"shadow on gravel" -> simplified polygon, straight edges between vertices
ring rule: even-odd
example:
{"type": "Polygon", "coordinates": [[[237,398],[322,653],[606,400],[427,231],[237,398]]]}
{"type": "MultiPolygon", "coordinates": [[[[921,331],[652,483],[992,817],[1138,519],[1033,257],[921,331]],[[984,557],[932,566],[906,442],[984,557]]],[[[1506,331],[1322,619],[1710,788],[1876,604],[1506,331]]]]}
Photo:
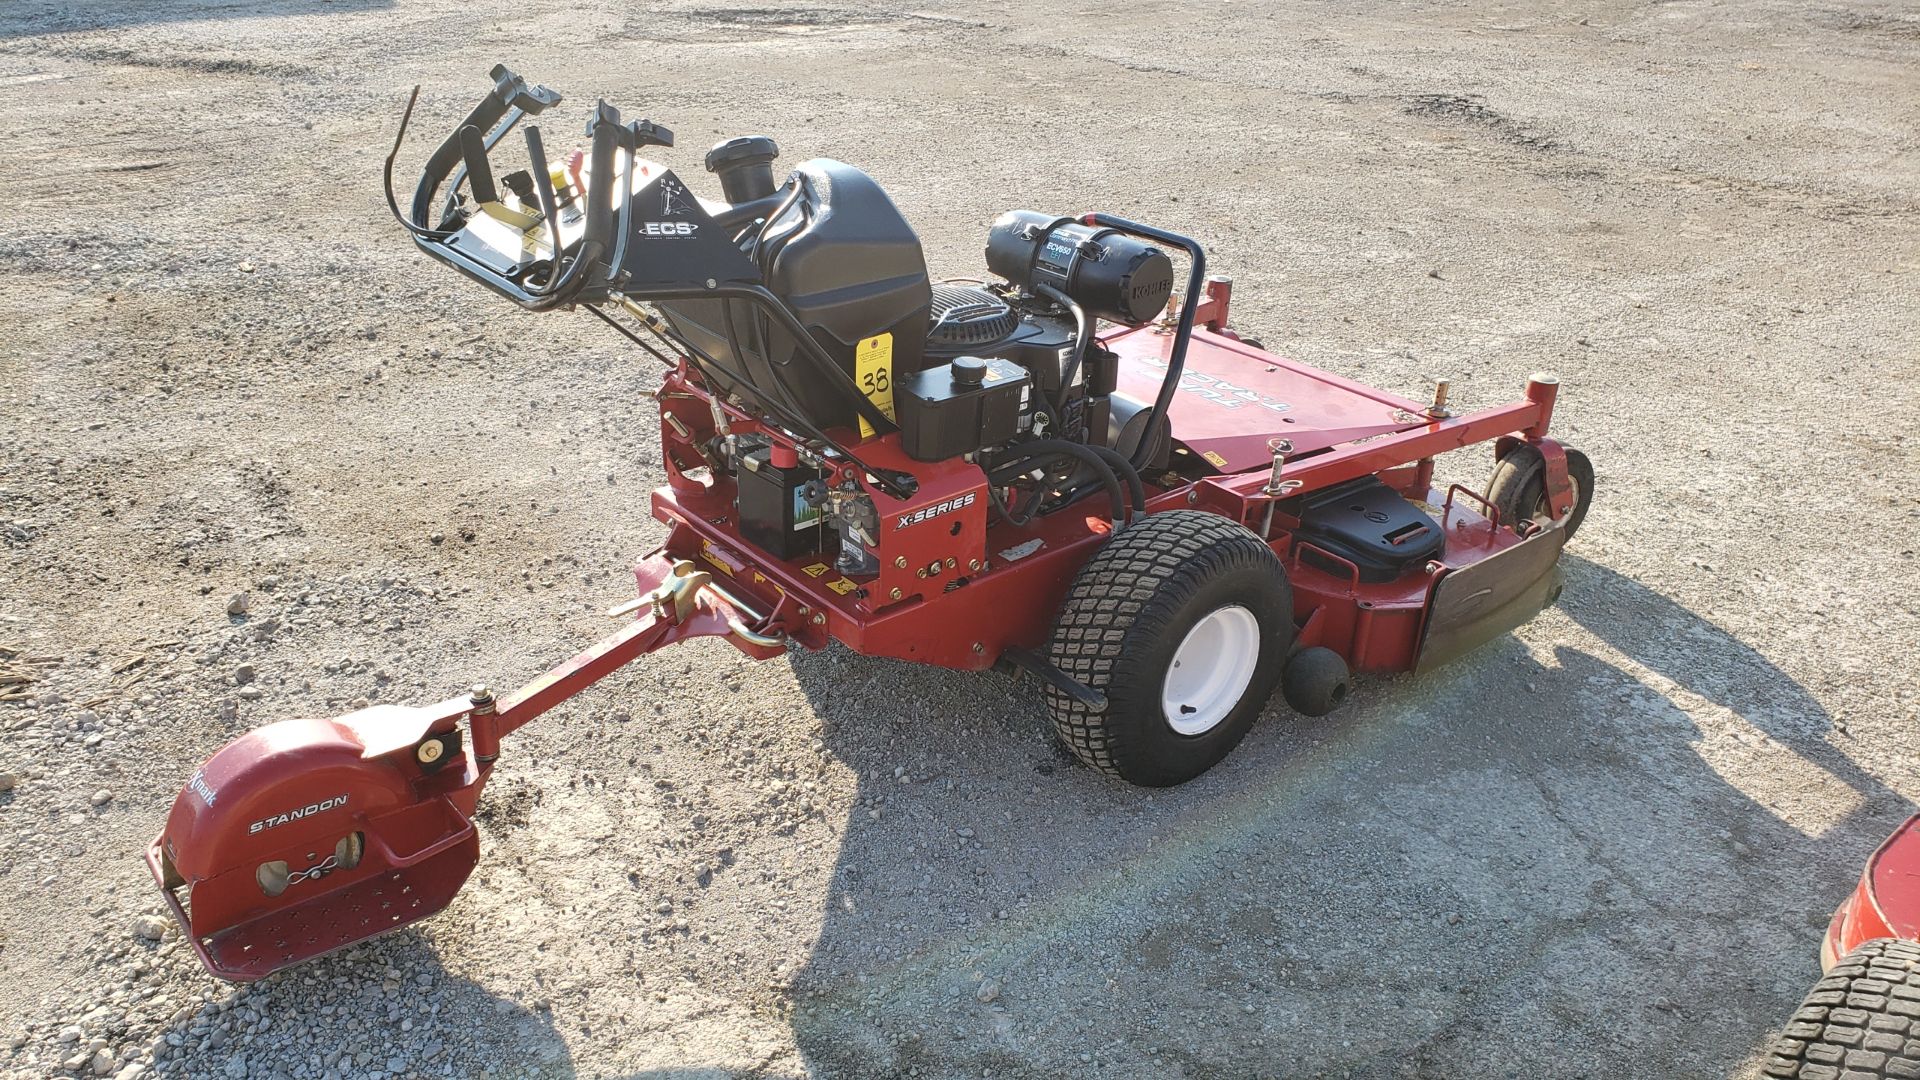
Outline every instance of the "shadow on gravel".
{"type": "Polygon", "coordinates": [[[1594,596],[1563,607],[1564,612],[1582,627],[1646,669],[1727,710],[1807,762],[1833,775],[1861,796],[1859,808],[1877,821],[1906,807],[1906,802],[1830,741],[1836,726],[1825,708],[1799,684],[1751,647],[1639,582],[1569,553],[1562,563],[1594,596]]]}
{"type": "Polygon", "coordinates": [[[237,12],[233,3],[175,2],[108,4],[12,4],[6,18],[0,21],[0,39],[49,34],[114,30],[155,24],[232,19],[237,16],[248,18],[346,14],[388,10],[394,6],[393,0],[285,0],[249,4],[237,12]]]}
{"type": "Polygon", "coordinates": [[[158,1060],[155,1075],[238,1080],[282,1080],[293,1077],[463,1077],[511,1061],[514,1076],[568,1078],[577,1071],[543,1001],[529,1006],[494,994],[465,978],[447,973],[432,943],[416,928],[409,928],[240,987],[207,980],[217,989],[212,1000],[162,1032],[168,1056],[158,1060]]]}
{"type": "Polygon", "coordinates": [[[824,1077],[989,1075],[1138,1077],[1403,1076],[1433,1077],[1726,1076],[1752,1057],[1811,980],[1819,931],[1867,851],[1904,813],[1904,802],[1828,740],[1833,722],[1815,698],[1756,651],[1665,597],[1604,567],[1569,555],[1563,613],[1632,662],[1622,664],[1565,644],[1544,660],[1510,636],[1425,679],[1370,680],[1340,713],[1308,721],[1275,704],[1227,762],[1185,787],[1154,793],[1109,782],[1057,753],[1033,685],[867,659],[839,650],[791,659],[830,749],[862,775],[810,961],[794,983],[793,1035],[811,1070],[824,1077]]]}

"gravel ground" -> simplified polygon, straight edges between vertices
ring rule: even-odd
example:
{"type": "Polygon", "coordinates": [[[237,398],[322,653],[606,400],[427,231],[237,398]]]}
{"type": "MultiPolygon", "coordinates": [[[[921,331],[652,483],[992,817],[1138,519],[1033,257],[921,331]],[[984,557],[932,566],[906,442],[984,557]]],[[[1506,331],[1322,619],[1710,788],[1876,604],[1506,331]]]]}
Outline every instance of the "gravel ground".
{"type": "MultiPolygon", "coordinates": [[[[708,3],[320,3],[64,5],[29,0],[0,7],[0,115],[7,117],[0,236],[0,670],[0,1075],[230,1077],[519,1076],[1751,1076],[1766,1039],[1815,976],[1818,932],[1866,855],[1916,797],[1920,342],[1920,17],[1905,3],[1631,2],[1131,4],[1120,14],[1049,5],[719,7],[708,3]],[[498,59],[587,103],[599,94],[677,129],[683,173],[722,135],[773,133],[793,160],[831,154],[876,172],[923,234],[936,273],[976,274],[985,226],[1001,209],[1104,207],[1208,238],[1244,331],[1309,362],[1417,395],[1423,375],[1446,373],[1469,405],[1516,397],[1529,370],[1556,368],[1567,382],[1557,424],[1597,462],[1600,499],[1572,551],[1561,606],[1433,678],[1370,682],[1334,717],[1304,722],[1276,706],[1225,765],[1177,791],[1116,786],[1055,756],[1033,687],[829,652],[756,665],[709,641],[648,659],[513,738],[483,803],[483,864],[448,912],[418,927],[240,990],[199,971],[137,859],[193,764],[249,726],[374,701],[434,701],[477,679],[513,686],[607,629],[597,611],[630,595],[629,562],[661,538],[644,505],[658,472],[649,368],[582,315],[521,316],[416,255],[380,204],[377,172],[408,87],[422,81],[421,140],[463,114],[498,59]]],[[[1477,484],[1489,466],[1479,455],[1442,468],[1477,484]]]]}

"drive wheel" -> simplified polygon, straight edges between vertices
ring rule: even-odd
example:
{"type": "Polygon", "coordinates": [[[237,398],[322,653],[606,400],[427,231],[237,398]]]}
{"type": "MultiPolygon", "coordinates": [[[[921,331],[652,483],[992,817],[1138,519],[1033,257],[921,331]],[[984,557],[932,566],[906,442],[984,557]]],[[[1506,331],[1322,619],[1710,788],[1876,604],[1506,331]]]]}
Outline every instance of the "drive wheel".
{"type": "MultiPolygon", "coordinates": [[[[1520,522],[1530,520],[1543,526],[1552,521],[1545,486],[1545,460],[1540,451],[1532,445],[1519,443],[1497,459],[1487,496],[1499,513],[1501,523],[1513,528],[1520,522]]],[[[1571,447],[1563,447],[1567,460],[1568,477],[1574,492],[1574,506],[1565,523],[1567,539],[1571,540],[1587,514],[1594,488],[1594,474],[1591,462],[1583,452],[1571,447]]]]}
{"type": "Polygon", "coordinates": [[[1867,941],[1841,959],[1812,989],[1771,1047],[1761,1075],[1784,1080],[1874,1080],[1880,1078],[1920,1076],[1920,1057],[1907,1053],[1920,1033],[1920,981],[1920,943],[1891,939],[1867,941]]]}
{"type": "Polygon", "coordinates": [[[1179,509],[1149,516],[1113,536],[1083,568],[1071,587],[1050,644],[1049,657],[1064,672],[1107,697],[1106,709],[1095,710],[1050,685],[1044,691],[1057,732],[1076,757],[1094,768],[1141,786],[1166,787],[1189,781],[1222,759],[1245,735],[1280,679],[1293,633],[1291,592],[1281,563],[1259,537],[1236,522],[1214,514],[1179,509]]]}

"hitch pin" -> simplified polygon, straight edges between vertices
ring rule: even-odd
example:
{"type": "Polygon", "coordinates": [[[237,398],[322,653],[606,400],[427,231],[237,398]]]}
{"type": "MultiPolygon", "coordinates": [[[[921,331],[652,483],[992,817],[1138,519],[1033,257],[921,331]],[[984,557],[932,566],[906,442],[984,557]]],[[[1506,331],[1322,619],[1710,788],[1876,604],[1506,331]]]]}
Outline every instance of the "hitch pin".
{"type": "Polygon", "coordinates": [[[1282,472],[1287,456],[1294,449],[1290,440],[1278,437],[1268,440],[1268,448],[1272,456],[1270,477],[1263,490],[1269,499],[1264,513],[1261,535],[1264,540],[1270,533],[1276,501],[1303,486],[1299,480],[1282,480],[1282,472]]]}
{"type": "Polygon", "coordinates": [[[1269,440],[1267,446],[1272,458],[1270,477],[1265,490],[1271,496],[1279,496],[1283,486],[1281,476],[1286,457],[1293,449],[1290,440],[1283,438],[1274,438],[1269,440]]]}
{"type": "Polygon", "coordinates": [[[1446,378],[1435,378],[1433,402],[1425,411],[1430,418],[1437,419],[1445,419],[1453,415],[1447,404],[1450,390],[1450,380],[1446,378]]]}

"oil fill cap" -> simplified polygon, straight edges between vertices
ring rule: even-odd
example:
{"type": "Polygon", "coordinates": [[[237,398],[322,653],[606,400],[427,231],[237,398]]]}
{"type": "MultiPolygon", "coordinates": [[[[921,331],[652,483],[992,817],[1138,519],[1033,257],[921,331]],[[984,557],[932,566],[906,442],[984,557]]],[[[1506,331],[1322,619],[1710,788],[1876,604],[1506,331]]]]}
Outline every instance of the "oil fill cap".
{"type": "Polygon", "coordinates": [[[978,357],[962,356],[954,359],[950,365],[952,382],[958,388],[969,388],[983,385],[988,368],[987,361],[978,357]]]}

